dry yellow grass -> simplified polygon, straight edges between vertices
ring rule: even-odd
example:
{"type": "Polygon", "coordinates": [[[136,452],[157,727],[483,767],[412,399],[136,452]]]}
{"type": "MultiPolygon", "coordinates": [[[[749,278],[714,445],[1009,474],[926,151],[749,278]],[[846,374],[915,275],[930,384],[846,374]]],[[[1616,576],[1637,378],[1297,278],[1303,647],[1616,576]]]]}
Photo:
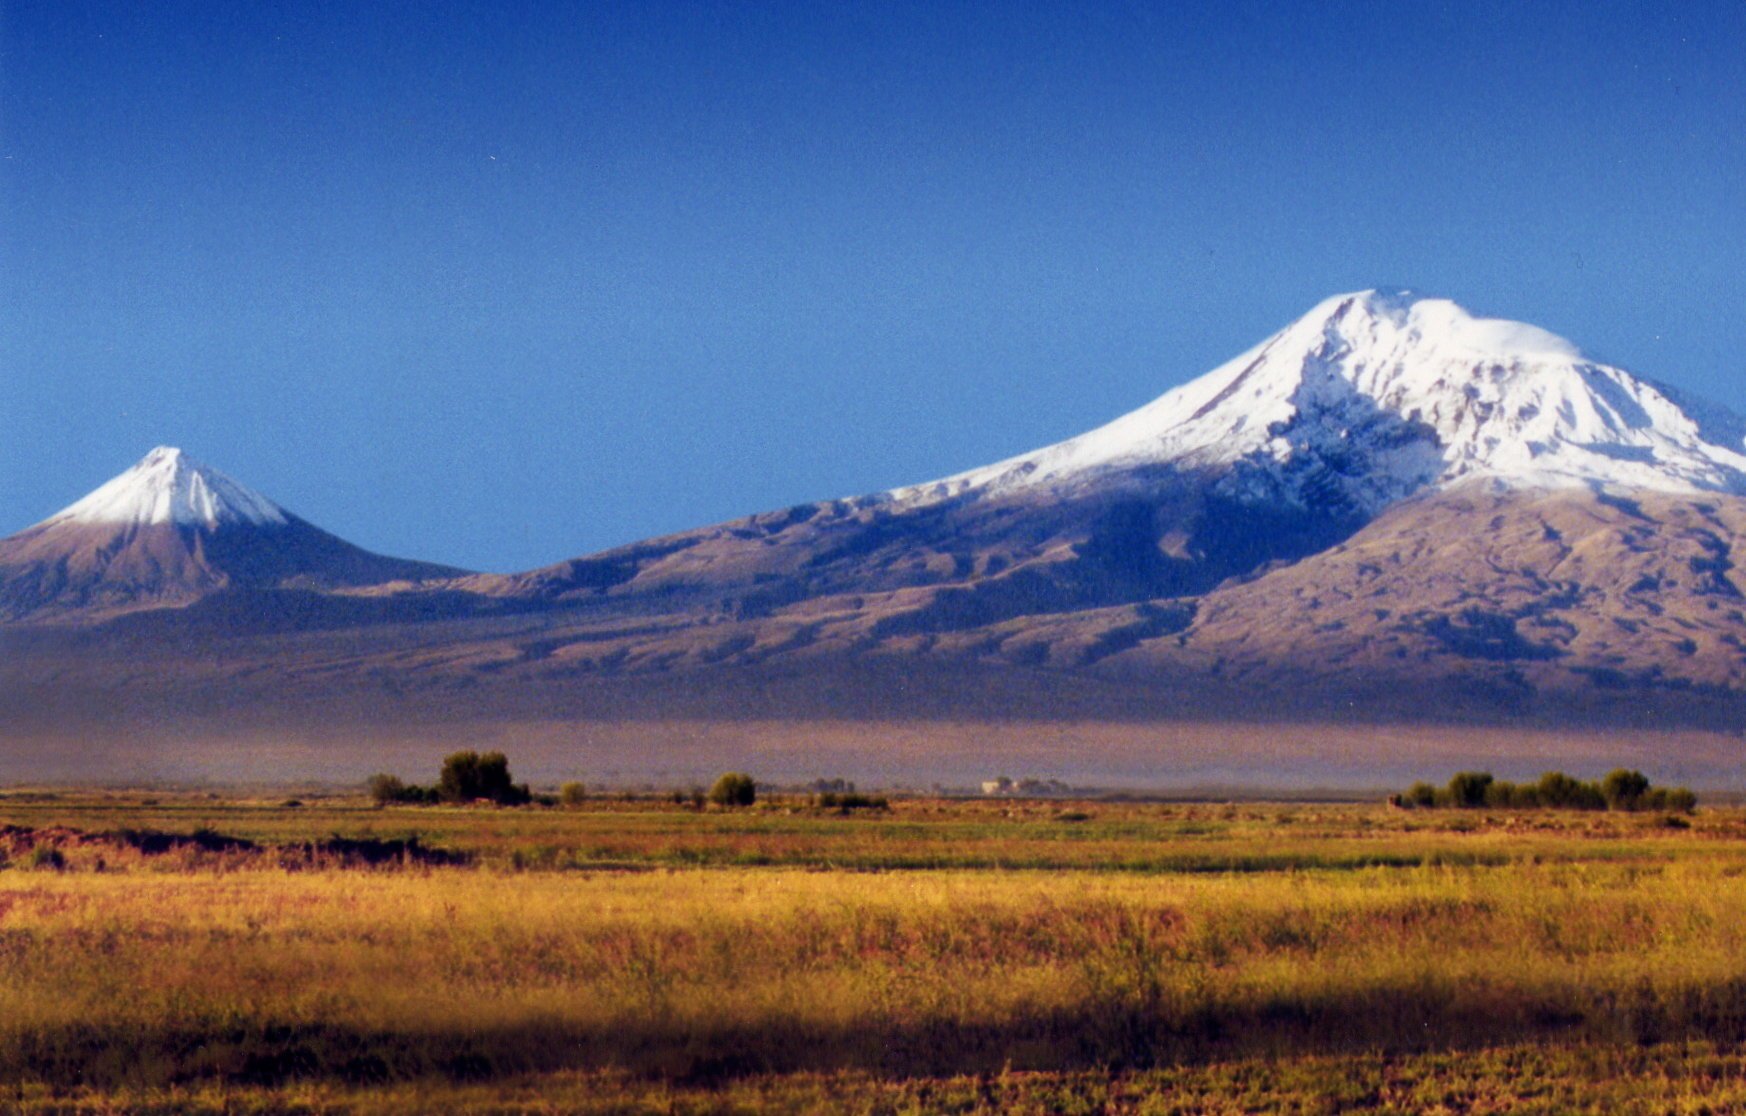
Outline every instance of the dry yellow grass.
{"type": "MultiPolygon", "coordinates": [[[[822,829],[846,825],[863,859],[939,839],[921,820],[845,821],[795,815],[695,816],[627,808],[582,815],[447,814],[451,845],[488,852],[475,866],[286,870],[265,854],[113,859],[96,872],[92,845],[70,846],[69,871],[32,870],[22,857],[0,873],[0,1079],[18,1105],[155,1104],[217,1096],[295,1107],[299,1088],[328,1107],[387,1103],[418,1090],[474,1098],[531,1089],[615,1088],[627,1098],[767,1092],[796,1111],[860,1074],[900,1101],[906,1079],[1007,1074],[1026,1097],[1171,1071],[1206,1083],[1217,1066],[1322,1065],[1316,1059],[1423,1058],[1500,1049],[1624,1051],[1746,1041],[1746,848],[1737,816],[1709,812],[1688,832],[1641,818],[1408,818],[1371,809],[1107,807],[1088,833],[1043,808],[940,807],[968,852],[1029,840],[1075,862],[1089,846],[1136,859],[1152,844],[1150,869],[825,870],[817,859],[792,866],[661,867],[657,856],[676,829],[701,842],[770,827],[832,847],[822,829]],[[641,870],[513,870],[516,851],[544,847],[567,824],[598,840],[601,828],[647,826],[641,870]],[[1170,858],[1203,841],[1247,847],[1243,871],[1172,870],[1170,858]],[[1342,850],[1369,842],[1400,854],[1367,861],[1342,850]]],[[[270,810],[258,816],[262,831],[303,827],[270,810]]]]}

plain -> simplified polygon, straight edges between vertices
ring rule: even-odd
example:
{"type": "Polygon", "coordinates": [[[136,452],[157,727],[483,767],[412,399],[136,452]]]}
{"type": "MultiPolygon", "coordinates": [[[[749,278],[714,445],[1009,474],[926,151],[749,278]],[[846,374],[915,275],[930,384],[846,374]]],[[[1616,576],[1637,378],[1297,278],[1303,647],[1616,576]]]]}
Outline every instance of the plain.
{"type": "Polygon", "coordinates": [[[698,809],[662,798],[594,797],[579,809],[373,808],[361,800],[245,801],[198,794],[16,792],[0,797],[0,1074],[16,1107],[28,1110],[498,1111],[977,1110],[1220,1111],[1243,1108],[1499,1111],[1739,1102],[1746,1014],[1746,815],[1718,808],[1695,815],[1390,809],[1366,805],[899,799],[887,810],[840,812],[803,795],[767,797],[751,810],[698,809]]]}

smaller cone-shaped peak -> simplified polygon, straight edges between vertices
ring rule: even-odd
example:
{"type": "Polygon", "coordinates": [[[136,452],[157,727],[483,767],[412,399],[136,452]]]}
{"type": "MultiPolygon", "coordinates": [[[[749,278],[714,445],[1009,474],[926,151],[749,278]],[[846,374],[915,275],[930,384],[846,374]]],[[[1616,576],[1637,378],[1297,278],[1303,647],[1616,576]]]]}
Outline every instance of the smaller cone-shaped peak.
{"type": "Polygon", "coordinates": [[[50,519],[46,523],[123,524],[168,524],[214,528],[227,524],[282,525],[287,522],[286,513],[273,502],[210,467],[193,460],[176,447],[162,446],[155,448],[131,468],[50,519]]]}
{"type": "Polygon", "coordinates": [[[0,625],[12,619],[51,623],[96,621],[141,608],[180,607],[225,590],[327,589],[453,577],[466,571],[370,553],[287,512],[272,501],[172,447],[160,446],[116,477],[55,516],[0,541],[0,625]]]}

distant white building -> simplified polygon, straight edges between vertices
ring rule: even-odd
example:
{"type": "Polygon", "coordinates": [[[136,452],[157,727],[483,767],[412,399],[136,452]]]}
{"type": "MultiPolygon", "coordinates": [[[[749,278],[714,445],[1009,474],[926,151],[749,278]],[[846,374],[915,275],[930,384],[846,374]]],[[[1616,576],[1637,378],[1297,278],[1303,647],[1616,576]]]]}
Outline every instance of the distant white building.
{"type": "Polygon", "coordinates": [[[1015,781],[1004,776],[994,780],[981,782],[982,794],[989,797],[1008,796],[1042,797],[1047,796],[1064,796],[1072,793],[1072,789],[1068,784],[1056,779],[1023,778],[1015,781]]]}

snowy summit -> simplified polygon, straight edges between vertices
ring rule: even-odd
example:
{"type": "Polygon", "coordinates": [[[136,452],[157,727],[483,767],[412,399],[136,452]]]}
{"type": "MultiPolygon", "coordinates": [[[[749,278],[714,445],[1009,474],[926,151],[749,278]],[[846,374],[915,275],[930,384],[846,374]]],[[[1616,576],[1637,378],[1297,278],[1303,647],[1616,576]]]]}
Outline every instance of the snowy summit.
{"type": "Polygon", "coordinates": [[[285,525],[288,515],[270,500],[208,466],[195,462],[176,447],[157,447],[132,467],[40,525],[85,524],[175,525],[214,528],[224,524],[285,525]]]}
{"type": "Polygon", "coordinates": [[[51,518],[0,541],[0,621],[88,624],[135,610],[187,606],[219,591],[294,589],[304,592],[452,578],[466,570],[376,555],[317,528],[213,468],[193,461],[176,448],[158,447],[126,471],[51,518]]]}
{"type": "Polygon", "coordinates": [[[1418,491],[1478,482],[1505,489],[1579,487],[1746,494],[1746,422],[1715,408],[1701,408],[1620,369],[1592,361],[1562,337],[1524,323],[1476,317],[1455,303],[1402,291],[1372,290],[1330,298],[1258,347],[1141,408],[1089,433],[1003,462],[890,494],[899,503],[920,504],[962,495],[1072,489],[1113,473],[1161,467],[1213,470],[1225,494],[1247,499],[1280,499],[1299,506],[1341,506],[1367,514],[1418,491]]]}

